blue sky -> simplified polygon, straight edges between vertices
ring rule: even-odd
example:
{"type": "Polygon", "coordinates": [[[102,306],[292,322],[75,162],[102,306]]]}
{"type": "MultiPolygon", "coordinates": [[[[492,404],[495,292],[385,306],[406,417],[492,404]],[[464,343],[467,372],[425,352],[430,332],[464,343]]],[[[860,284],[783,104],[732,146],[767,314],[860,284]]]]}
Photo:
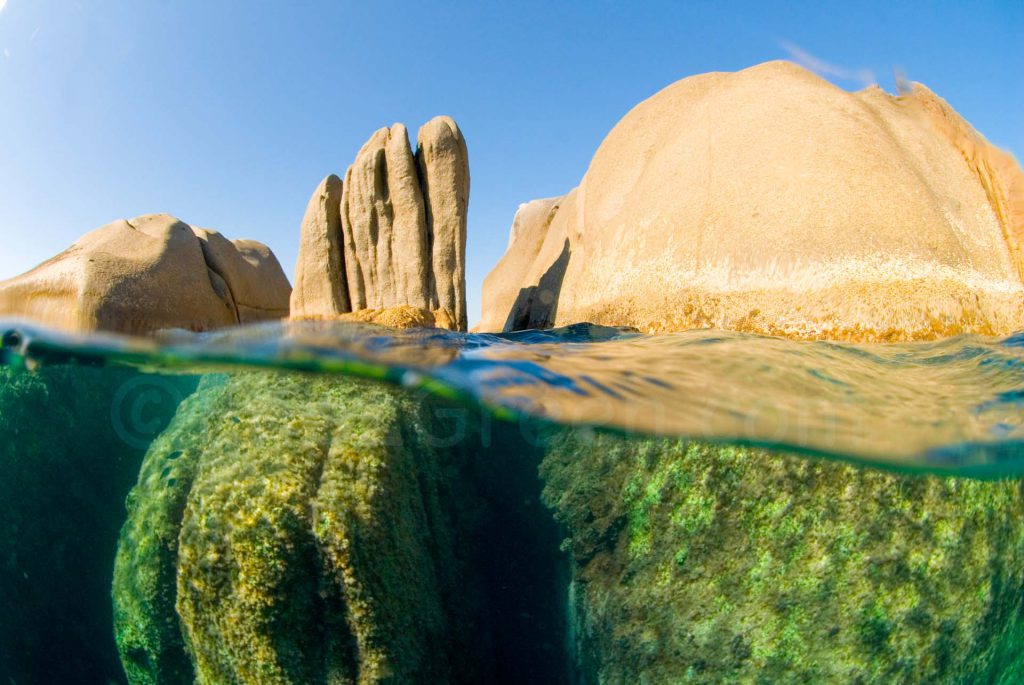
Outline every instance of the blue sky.
{"type": "Polygon", "coordinates": [[[602,138],[633,105],[675,80],[704,71],[740,69],[766,60],[791,57],[813,64],[838,85],[855,90],[872,77],[892,92],[894,68],[932,87],[989,138],[1021,159],[1024,152],[1024,1],[997,2],[817,3],[603,2],[230,2],[214,0],[0,0],[0,279],[18,274],[63,249],[82,234],[115,218],[169,211],[187,222],[270,244],[290,275],[296,256],[299,225],[308,196],[326,173],[342,173],[374,129],[400,121],[413,130],[436,114],[449,114],[460,124],[468,141],[472,173],[467,274],[471,322],[479,316],[481,281],[505,250],[509,225],[519,202],[564,193],[578,183],[602,138]]]}

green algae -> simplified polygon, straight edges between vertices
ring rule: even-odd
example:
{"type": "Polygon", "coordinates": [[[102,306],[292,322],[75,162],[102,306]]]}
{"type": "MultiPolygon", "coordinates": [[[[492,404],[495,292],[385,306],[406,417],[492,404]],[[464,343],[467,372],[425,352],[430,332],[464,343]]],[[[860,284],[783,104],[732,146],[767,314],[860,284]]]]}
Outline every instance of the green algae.
{"type": "Polygon", "coordinates": [[[113,616],[117,646],[129,683],[184,683],[192,680],[192,671],[175,611],[178,540],[179,527],[196,469],[199,455],[180,436],[197,435],[208,430],[212,416],[209,412],[222,391],[223,379],[209,375],[200,383],[200,391],[185,401],[170,427],[155,440],[142,463],[137,483],[127,499],[127,519],[121,531],[113,572],[113,616]]]}
{"type": "Polygon", "coordinates": [[[1022,481],[979,481],[894,474],[748,449],[546,426],[547,443],[534,443],[538,423],[504,424],[517,413],[455,406],[430,383],[409,383],[423,394],[345,377],[269,371],[207,377],[143,458],[142,449],[161,424],[150,413],[135,414],[130,392],[164,391],[175,405],[195,381],[60,364],[29,373],[0,369],[0,546],[0,676],[20,682],[245,683],[521,682],[960,683],[1024,681],[1022,481]],[[113,569],[116,530],[124,523],[113,569]]]}
{"type": "Polygon", "coordinates": [[[1024,583],[1024,502],[1019,481],[978,481],[897,475],[735,447],[558,431],[541,471],[547,480],[544,497],[568,531],[567,546],[573,554],[573,633],[584,682],[895,683],[963,683],[1009,678],[1021,668],[1017,656],[1024,583]]]}
{"type": "Polygon", "coordinates": [[[445,501],[458,501],[448,472],[453,455],[432,445],[437,442],[421,412],[426,404],[386,385],[295,374],[250,373],[201,387],[147,454],[121,538],[113,589],[117,638],[130,683],[176,683],[194,679],[199,683],[473,682],[478,658],[467,648],[472,584],[463,582],[457,550],[455,511],[445,501]]]}
{"type": "Polygon", "coordinates": [[[569,641],[571,654],[547,647],[542,670],[517,674],[541,682],[933,683],[1010,682],[1019,674],[1024,582],[1024,502],[1019,481],[984,481],[900,475],[751,449],[551,428],[538,478],[522,477],[539,463],[528,442],[474,419],[447,440],[424,398],[371,382],[294,374],[248,373],[205,382],[146,456],[122,537],[113,587],[118,642],[130,683],[307,683],[478,682],[507,674],[521,652],[509,651],[498,670],[486,666],[510,639],[528,642],[531,615],[542,603],[564,613],[562,623],[538,618],[538,642],[569,641]],[[566,605],[543,593],[501,599],[501,589],[516,575],[547,575],[548,587],[560,587],[566,605]],[[547,512],[516,508],[543,488],[543,499],[564,529],[566,557],[558,556],[555,539],[537,533],[547,512]],[[509,483],[501,469],[520,470],[513,497],[494,496],[509,483]],[[516,540],[518,553],[500,558],[501,535],[516,540]],[[514,556],[524,556],[534,568],[509,570],[514,556]]]}

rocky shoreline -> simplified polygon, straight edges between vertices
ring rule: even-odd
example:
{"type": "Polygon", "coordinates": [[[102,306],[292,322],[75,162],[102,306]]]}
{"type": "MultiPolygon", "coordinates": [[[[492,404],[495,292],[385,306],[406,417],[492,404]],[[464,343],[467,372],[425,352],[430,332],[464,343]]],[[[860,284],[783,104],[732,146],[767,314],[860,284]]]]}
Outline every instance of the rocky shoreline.
{"type": "MultiPolygon", "coordinates": [[[[345,378],[246,372],[205,378],[144,455],[129,454],[117,482],[134,480],[113,570],[113,620],[119,654],[131,685],[162,683],[633,682],[1011,682],[1023,669],[1024,532],[1021,481],[982,481],[880,472],[753,449],[547,426],[533,441],[519,425],[489,425],[474,415],[451,443],[453,406],[394,388],[345,378]]],[[[923,85],[895,97],[874,88],[848,94],[792,64],[772,62],[734,73],[690,76],[639,104],[609,133],[580,184],[564,196],[525,203],[514,219],[507,253],[485,281],[482,331],[510,331],[588,321],[658,332],[710,327],[795,338],[869,342],[926,340],[965,333],[1004,335],[1024,328],[1024,174],[923,85]]],[[[344,176],[328,175],[313,192],[302,223],[294,290],[269,249],[157,215],[110,223],[24,276],[0,283],[0,316],[26,318],[60,329],[145,335],[164,328],[203,330],[273,319],[369,322],[394,327],[467,328],[465,264],[470,179],[467,143],[454,120],[439,116],[420,128],[415,152],[401,123],[374,132],[344,176]]],[[[62,425],[65,442],[34,441],[35,451],[69,461],[93,426],[62,425]]],[[[13,398],[43,396],[67,381],[59,374],[0,385],[13,398]]],[[[0,526],[17,545],[44,532],[42,519],[0,526]]],[[[5,414],[0,420],[5,445],[26,444],[5,414]]],[[[11,454],[4,468],[21,469],[28,454],[11,454]]],[[[114,523],[104,521],[105,544],[112,545],[114,523]]]]}

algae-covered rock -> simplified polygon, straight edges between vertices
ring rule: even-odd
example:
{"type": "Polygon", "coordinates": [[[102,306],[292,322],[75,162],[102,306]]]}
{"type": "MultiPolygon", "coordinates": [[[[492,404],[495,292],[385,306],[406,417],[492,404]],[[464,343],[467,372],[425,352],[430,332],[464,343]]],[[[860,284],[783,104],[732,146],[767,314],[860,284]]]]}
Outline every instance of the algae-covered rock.
{"type": "Polygon", "coordinates": [[[386,682],[779,683],[1013,683],[1024,671],[1019,662],[1024,594],[1024,504],[1019,481],[980,481],[897,474],[743,448],[555,429],[548,435],[542,467],[543,499],[564,529],[560,532],[540,504],[536,454],[518,425],[488,424],[476,413],[388,386],[344,378],[252,372],[228,377],[209,377],[147,453],[122,534],[114,577],[115,631],[130,683],[382,683],[386,682]],[[570,559],[556,550],[563,534],[570,559]]]}
{"type": "Polygon", "coordinates": [[[136,479],[147,442],[169,421],[179,401],[195,387],[194,379],[151,376],[129,370],[103,369],[68,365],[47,367],[31,372],[0,367],[0,641],[0,681],[7,683],[123,683],[122,670],[112,637],[109,586],[118,532],[124,520],[124,499],[136,479]]]}
{"type": "Polygon", "coordinates": [[[578,662],[585,682],[620,683],[918,683],[1005,682],[1017,682],[1021,604],[1024,599],[1024,505],[1019,481],[988,482],[893,474],[743,448],[565,432],[554,438],[542,470],[547,480],[545,499],[568,530],[573,559],[572,617],[578,662]]]}
{"type": "MultiPolygon", "coordinates": [[[[494,643],[481,606],[487,574],[468,574],[478,533],[473,522],[479,503],[462,474],[470,432],[424,416],[433,403],[388,386],[348,379],[271,373],[249,373],[206,381],[148,452],[130,502],[116,562],[113,591],[117,642],[131,683],[278,683],[481,682],[494,643]]],[[[456,424],[466,416],[455,411],[456,424]]]]}
{"type": "Polygon", "coordinates": [[[178,530],[199,458],[194,450],[185,449],[180,436],[199,435],[206,429],[210,419],[203,410],[209,407],[222,378],[213,376],[204,378],[197,393],[185,401],[171,428],[155,440],[142,464],[137,484],[127,499],[128,517],[121,531],[114,568],[114,622],[117,643],[124,669],[130,683],[185,683],[192,679],[192,667],[184,652],[184,643],[174,609],[178,536],[178,530]]]}

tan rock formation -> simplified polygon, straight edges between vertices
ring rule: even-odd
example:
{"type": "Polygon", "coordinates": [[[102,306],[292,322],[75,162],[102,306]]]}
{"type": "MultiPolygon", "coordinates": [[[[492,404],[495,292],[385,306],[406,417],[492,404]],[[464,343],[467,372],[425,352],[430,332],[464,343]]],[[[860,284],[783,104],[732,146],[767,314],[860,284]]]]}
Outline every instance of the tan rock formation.
{"type": "Polygon", "coordinates": [[[469,190],[468,154],[462,134],[450,117],[436,117],[420,129],[416,155],[410,147],[407,129],[400,124],[378,130],[361,149],[342,182],[335,177],[328,177],[314,193],[303,221],[302,238],[296,272],[297,284],[291,303],[292,319],[333,319],[354,310],[390,310],[406,306],[429,313],[434,325],[465,331],[465,262],[466,220],[469,190]]]}
{"type": "Polygon", "coordinates": [[[1024,327],[1021,245],[1024,238],[1024,178],[1012,157],[992,147],[944,102],[921,85],[896,98],[875,87],[849,94],[792,64],[774,61],[734,73],[712,73],[683,79],[638,105],[613,129],[598,150],[579,188],[561,202],[553,216],[524,214],[506,256],[485,282],[483,331],[539,322],[558,325],[581,321],[634,326],[651,332],[710,327],[810,338],[854,340],[928,339],[963,332],[1002,334],[1024,327]]]}
{"type": "Polygon", "coordinates": [[[292,291],[290,308],[293,315],[297,312],[306,313],[311,316],[328,318],[351,310],[344,266],[340,208],[343,185],[341,179],[331,174],[321,182],[310,201],[303,219],[301,229],[299,253],[303,258],[299,259],[296,266],[294,287],[292,291]]]}
{"type": "Polygon", "coordinates": [[[287,317],[290,285],[276,257],[266,245],[252,240],[240,240],[230,241],[217,231],[193,227],[192,231],[198,239],[208,270],[220,277],[228,289],[229,301],[235,312],[237,323],[245,324],[287,317]]]}
{"type": "Polygon", "coordinates": [[[338,315],[337,320],[360,323],[370,323],[396,329],[425,328],[444,328],[455,330],[454,324],[451,320],[443,318],[444,313],[441,309],[436,317],[432,311],[406,305],[400,305],[395,307],[380,309],[364,309],[338,315]]]}
{"type": "Polygon", "coordinates": [[[423,194],[420,189],[415,161],[404,125],[396,124],[389,129],[379,129],[362,148],[346,174],[341,209],[348,288],[354,309],[383,308],[406,304],[422,308],[429,307],[429,253],[423,194]]]}
{"type": "Polygon", "coordinates": [[[507,254],[485,279],[483,295],[483,318],[480,324],[481,330],[514,330],[549,327],[553,324],[560,283],[554,285],[564,272],[566,258],[563,254],[566,242],[565,219],[572,211],[560,213],[560,207],[573,207],[575,190],[563,197],[537,200],[521,205],[514,218],[507,254]]]}
{"type": "Polygon", "coordinates": [[[418,142],[417,157],[425,200],[426,216],[431,249],[431,309],[447,311],[453,316],[459,330],[467,330],[467,317],[465,299],[465,258],[467,217],[470,183],[467,146],[461,132],[450,117],[436,117],[422,127],[417,137],[418,142]]]}
{"type": "Polygon", "coordinates": [[[112,222],[82,237],[72,247],[28,272],[0,284],[0,316],[25,319],[73,332],[103,331],[144,335],[164,328],[182,328],[197,331],[288,316],[290,286],[274,255],[263,245],[250,241],[231,242],[215,231],[193,228],[169,215],[159,214],[112,222]]]}

